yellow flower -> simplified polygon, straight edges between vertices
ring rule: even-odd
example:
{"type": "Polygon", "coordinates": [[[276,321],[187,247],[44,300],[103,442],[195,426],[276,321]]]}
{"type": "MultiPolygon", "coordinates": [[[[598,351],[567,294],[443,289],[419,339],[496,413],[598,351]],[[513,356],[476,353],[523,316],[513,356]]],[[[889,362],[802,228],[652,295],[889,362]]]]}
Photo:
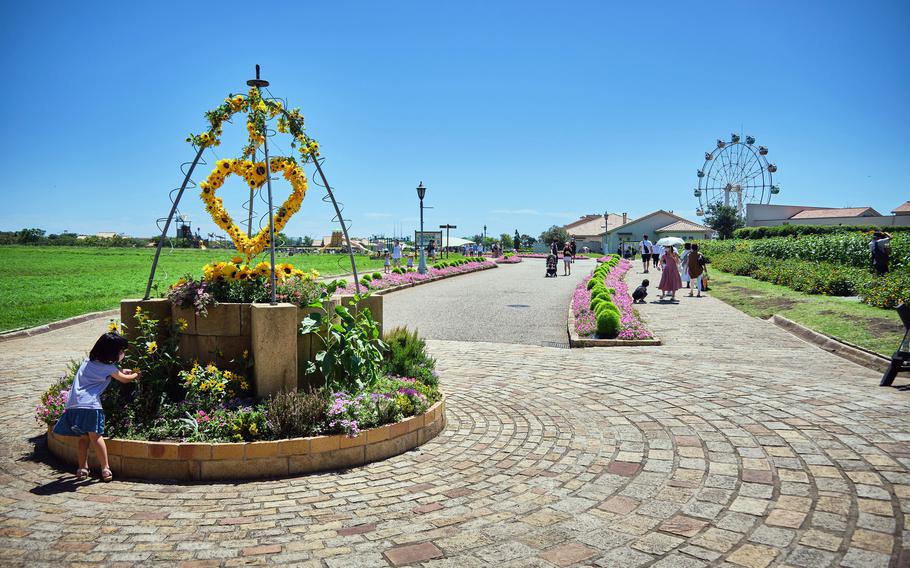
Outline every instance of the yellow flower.
{"type": "Polygon", "coordinates": [[[241,256],[235,256],[230,260],[235,264],[240,264],[242,261],[243,260],[241,256]]]}
{"type": "Polygon", "coordinates": [[[135,312],[136,315],[140,314],[142,311],[142,310],[141,306],[137,306],[135,312]]]}
{"type": "Polygon", "coordinates": [[[250,434],[254,435],[258,434],[258,429],[256,424],[252,423],[249,428],[249,430],[250,434]]]}
{"type": "Polygon", "coordinates": [[[152,355],[158,352],[158,345],[156,341],[150,341],[152,342],[147,342],[146,347],[146,349],[149,355],[152,355]]]}
{"type": "Polygon", "coordinates": [[[113,320],[111,320],[108,326],[108,332],[111,333],[115,333],[119,331],[118,324],[113,320]]]}
{"type": "Polygon", "coordinates": [[[178,328],[180,332],[185,331],[188,327],[188,322],[183,318],[178,318],[178,328]]]}
{"type": "Polygon", "coordinates": [[[242,358],[245,359],[247,359],[249,355],[249,354],[248,350],[244,350],[242,354],[242,358]]]}

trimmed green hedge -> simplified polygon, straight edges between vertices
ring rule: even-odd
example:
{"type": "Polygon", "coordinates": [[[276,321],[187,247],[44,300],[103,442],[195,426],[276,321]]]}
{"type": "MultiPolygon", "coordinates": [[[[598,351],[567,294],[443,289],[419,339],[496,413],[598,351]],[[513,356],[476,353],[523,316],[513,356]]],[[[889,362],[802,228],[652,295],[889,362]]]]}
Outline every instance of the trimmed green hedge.
{"type": "Polygon", "coordinates": [[[746,227],[735,230],[733,236],[738,239],[761,239],[775,237],[810,235],[822,235],[840,233],[868,233],[876,231],[884,231],[892,234],[910,232],[910,227],[892,226],[874,226],[870,225],[854,226],[828,226],[806,225],[779,225],[781,226],[757,227],[746,227]]]}

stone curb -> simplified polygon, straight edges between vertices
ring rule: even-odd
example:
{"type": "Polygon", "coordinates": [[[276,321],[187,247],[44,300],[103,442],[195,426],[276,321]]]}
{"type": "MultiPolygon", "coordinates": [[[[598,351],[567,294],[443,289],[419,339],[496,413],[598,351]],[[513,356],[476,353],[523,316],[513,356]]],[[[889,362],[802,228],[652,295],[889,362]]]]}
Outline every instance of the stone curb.
{"type": "Polygon", "coordinates": [[[625,340],[609,339],[581,338],[578,334],[575,327],[575,320],[570,299],[568,311],[567,326],[569,337],[569,343],[571,348],[610,347],[654,346],[661,345],[661,340],[656,336],[652,339],[625,340]]]}
{"type": "Polygon", "coordinates": [[[883,372],[887,370],[890,360],[878,354],[840,340],[835,339],[805,327],[779,315],[775,314],[767,320],[801,339],[835,355],[872,370],[883,372]]]}
{"type": "MultiPolygon", "coordinates": [[[[106,442],[110,467],[116,476],[134,479],[196,481],[224,481],[279,477],[345,469],[360,466],[401,454],[417,447],[436,437],[446,425],[445,407],[446,397],[444,396],[423,414],[410,417],[400,422],[363,431],[355,438],[339,435],[239,443],[175,443],[107,438],[106,442]]],[[[47,436],[48,448],[51,454],[71,465],[76,465],[78,437],[56,435],[49,426],[47,436]]],[[[93,450],[89,452],[90,467],[100,467],[93,450]]]]}
{"type": "Polygon", "coordinates": [[[82,323],[97,318],[112,316],[119,316],[119,309],[105,311],[88,313],[24,330],[13,331],[8,333],[0,334],[0,343],[7,341],[41,334],[58,329],[82,323]]]}

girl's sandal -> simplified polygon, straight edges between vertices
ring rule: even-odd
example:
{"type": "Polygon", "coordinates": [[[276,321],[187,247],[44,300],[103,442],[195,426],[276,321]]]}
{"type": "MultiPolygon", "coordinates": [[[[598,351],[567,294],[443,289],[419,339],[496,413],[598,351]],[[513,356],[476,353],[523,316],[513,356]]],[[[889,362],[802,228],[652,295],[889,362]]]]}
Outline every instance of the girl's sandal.
{"type": "Polygon", "coordinates": [[[88,469],[84,468],[79,468],[76,472],[76,479],[78,480],[82,480],[87,479],[90,473],[88,469]]]}
{"type": "Polygon", "coordinates": [[[113,480],[113,476],[112,471],[108,468],[104,468],[101,472],[101,480],[104,482],[109,482],[113,480]]]}

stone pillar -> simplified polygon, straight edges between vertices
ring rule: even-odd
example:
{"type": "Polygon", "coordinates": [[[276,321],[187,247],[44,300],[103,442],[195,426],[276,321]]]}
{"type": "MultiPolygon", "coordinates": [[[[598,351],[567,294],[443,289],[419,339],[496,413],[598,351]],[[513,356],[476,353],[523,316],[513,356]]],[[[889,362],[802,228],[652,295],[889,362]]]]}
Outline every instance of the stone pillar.
{"type": "MultiPolygon", "coordinates": [[[[120,318],[121,322],[125,328],[125,335],[130,341],[136,338],[136,322],[135,318],[136,308],[140,307],[147,317],[160,321],[171,319],[171,302],[165,298],[147,300],[137,299],[125,299],[121,301],[120,310],[120,318]]],[[[162,333],[168,333],[169,327],[165,325],[161,327],[162,333]]]]}
{"type": "MultiPolygon", "coordinates": [[[[372,317],[376,322],[381,336],[383,332],[383,296],[379,295],[369,295],[358,302],[354,309],[355,313],[364,308],[369,308],[372,317]]],[[[340,304],[351,310],[349,303],[356,297],[352,295],[345,295],[340,298],[340,304]]]]}
{"type": "Polygon", "coordinates": [[[261,398],[280,391],[294,391],[297,387],[297,342],[299,318],[297,305],[281,303],[274,306],[266,304],[253,304],[251,308],[251,340],[254,369],[256,396],[261,398]]]}

